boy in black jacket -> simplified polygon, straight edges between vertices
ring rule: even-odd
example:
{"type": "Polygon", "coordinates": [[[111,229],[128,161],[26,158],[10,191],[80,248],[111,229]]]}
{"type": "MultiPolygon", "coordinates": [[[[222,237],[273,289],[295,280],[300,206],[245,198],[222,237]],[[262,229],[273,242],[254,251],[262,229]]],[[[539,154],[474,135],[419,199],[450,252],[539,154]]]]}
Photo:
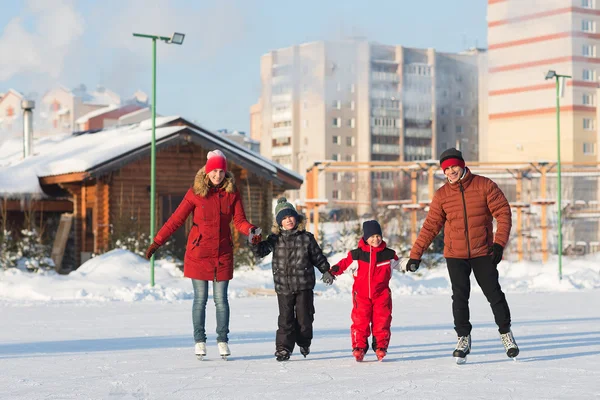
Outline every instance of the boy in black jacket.
{"type": "Polygon", "coordinates": [[[313,235],[305,230],[305,222],[304,217],[298,214],[292,204],[288,203],[285,197],[278,199],[275,215],[276,222],[273,226],[272,233],[266,240],[256,243],[252,241],[252,249],[256,256],[261,258],[273,252],[272,263],[274,286],[277,295],[279,308],[278,327],[276,335],[276,350],[275,355],[278,361],[284,361],[289,359],[295,345],[298,344],[301,354],[305,357],[309,354],[311,342],[313,337],[314,306],[315,266],[323,273],[322,281],[328,285],[333,283],[334,278],[329,271],[330,266],[313,235]]]}

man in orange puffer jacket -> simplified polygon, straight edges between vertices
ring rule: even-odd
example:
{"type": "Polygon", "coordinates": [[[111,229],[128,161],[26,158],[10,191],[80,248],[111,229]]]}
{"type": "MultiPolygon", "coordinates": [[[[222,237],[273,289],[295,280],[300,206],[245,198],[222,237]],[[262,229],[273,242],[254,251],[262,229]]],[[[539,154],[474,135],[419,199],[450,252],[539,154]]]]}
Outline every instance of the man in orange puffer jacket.
{"type": "Polygon", "coordinates": [[[503,251],[508,241],[512,222],[510,205],[503,193],[493,181],[485,177],[473,174],[467,167],[460,151],[452,148],[443,152],[440,158],[440,165],[449,182],[437,190],[432,200],[428,214],[418,237],[411,250],[407,270],[414,271],[418,268],[423,252],[428,248],[440,230],[444,227],[444,253],[452,286],[452,305],[455,328],[459,340],[453,354],[459,363],[464,362],[471,349],[471,335],[472,326],[469,320],[470,273],[473,272],[478,283],[491,306],[507,355],[512,358],[517,356],[519,350],[511,331],[511,319],[509,307],[499,284],[497,265],[502,259],[503,251]],[[497,222],[497,229],[494,237],[493,226],[494,217],[497,222]]]}

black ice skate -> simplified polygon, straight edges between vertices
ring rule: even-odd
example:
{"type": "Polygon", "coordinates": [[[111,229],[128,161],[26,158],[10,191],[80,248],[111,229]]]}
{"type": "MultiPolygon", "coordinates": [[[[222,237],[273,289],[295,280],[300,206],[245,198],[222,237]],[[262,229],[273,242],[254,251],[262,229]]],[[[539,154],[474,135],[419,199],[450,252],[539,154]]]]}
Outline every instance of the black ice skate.
{"type": "Polygon", "coordinates": [[[289,360],[291,353],[288,349],[283,348],[279,348],[275,353],[276,360],[280,362],[289,360]]]}
{"type": "Polygon", "coordinates": [[[456,347],[453,353],[457,364],[465,364],[467,355],[470,353],[471,347],[471,338],[470,334],[468,335],[459,337],[456,347]]]}
{"type": "Polygon", "coordinates": [[[300,351],[302,355],[306,358],[306,357],[310,352],[310,347],[308,346],[298,346],[300,347],[300,351]]]}

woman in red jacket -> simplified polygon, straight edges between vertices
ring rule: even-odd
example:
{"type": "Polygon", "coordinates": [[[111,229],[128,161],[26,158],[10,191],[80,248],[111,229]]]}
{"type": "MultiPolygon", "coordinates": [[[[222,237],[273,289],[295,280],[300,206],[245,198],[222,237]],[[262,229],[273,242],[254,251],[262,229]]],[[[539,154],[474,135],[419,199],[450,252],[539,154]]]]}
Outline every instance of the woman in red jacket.
{"type": "Polygon", "coordinates": [[[237,230],[246,235],[260,235],[260,229],[255,227],[247,221],[239,192],[236,188],[233,175],[227,171],[227,162],[223,153],[217,149],[208,153],[206,166],[198,171],[193,184],[176,210],[155,236],[154,241],[147,250],[146,257],[150,258],[157,249],[166,242],[175,231],[184,224],[189,215],[193,214],[193,225],[188,236],[184,262],[184,276],[192,279],[194,298],[192,312],[195,344],[195,354],[200,358],[206,354],[205,312],[208,295],[208,282],[213,280],[213,297],[216,307],[217,339],[220,356],[226,356],[230,354],[228,346],[229,320],[230,313],[227,292],[229,282],[233,277],[233,243],[230,228],[232,219],[237,230]]]}

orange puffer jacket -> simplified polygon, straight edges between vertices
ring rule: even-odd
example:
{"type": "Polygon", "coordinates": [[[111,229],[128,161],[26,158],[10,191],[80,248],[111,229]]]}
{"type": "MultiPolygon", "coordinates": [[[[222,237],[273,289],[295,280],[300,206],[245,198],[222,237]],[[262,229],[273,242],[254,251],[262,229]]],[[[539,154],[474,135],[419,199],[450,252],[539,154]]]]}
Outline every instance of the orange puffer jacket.
{"type": "Polygon", "coordinates": [[[460,181],[453,183],[448,182],[437,190],[432,200],[428,214],[419,235],[410,252],[410,258],[421,259],[423,252],[427,249],[444,225],[444,257],[449,258],[469,259],[486,255],[491,253],[491,247],[494,242],[505,247],[508,241],[512,223],[510,206],[504,194],[493,181],[485,177],[473,174],[467,168],[464,176],[460,181]],[[497,231],[494,239],[493,230],[493,218],[497,219],[497,231]]]}

